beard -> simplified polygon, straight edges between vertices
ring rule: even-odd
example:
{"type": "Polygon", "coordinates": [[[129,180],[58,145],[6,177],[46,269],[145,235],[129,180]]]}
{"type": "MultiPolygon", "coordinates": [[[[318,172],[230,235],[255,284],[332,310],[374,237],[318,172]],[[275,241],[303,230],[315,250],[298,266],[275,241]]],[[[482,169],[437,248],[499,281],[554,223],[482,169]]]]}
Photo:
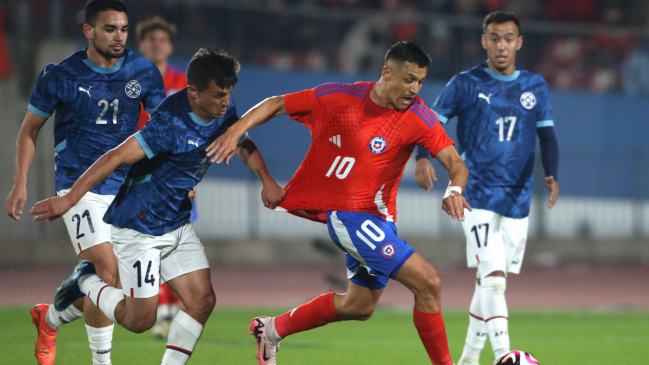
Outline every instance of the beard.
{"type": "Polygon", "coordinates": [[[116,58],[120,58],[123,54],[124,52],[124,48],[118,52],[112,51],[108,47],[104,49],[101,48],[97,46],[93,39],[93,44],[98,54],[99,54],[103,57],[108,60],[116,58]]]}

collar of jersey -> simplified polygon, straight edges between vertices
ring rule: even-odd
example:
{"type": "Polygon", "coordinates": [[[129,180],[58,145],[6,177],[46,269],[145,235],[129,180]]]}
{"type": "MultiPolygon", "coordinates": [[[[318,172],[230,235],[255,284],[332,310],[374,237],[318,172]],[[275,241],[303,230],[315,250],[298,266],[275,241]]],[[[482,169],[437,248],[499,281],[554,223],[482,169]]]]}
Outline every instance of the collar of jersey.
{"type": "Polygon", "coordinates": [[[192,112],[190,112],[188,113],[193,121],[198,124],[202,126],[208,126],[212,124],[216,121],[216,119],[206,120],[202,119],[192,112]]]}
{"type": "Polygon", "coordinates": [[[113,67],[107,68],[101,67],[95,64],[89,59],[88,58],[84,59],[83,60],[84,63],[94,71],[99,73],[106,74],[111,74],[119,70],[122,66],[124,62],[124,57],[121,57],[113,67]]]}
{"type": "Polygon", "coordinates": [[[520,70],[516,70],[512,75],[502,75],[495,72],[488,67],[487,67],[483,69],[487,74],[491,76],[491,77],[501,81],[512,81],[516,80],[519,76],[521,72],[520,70]]]}

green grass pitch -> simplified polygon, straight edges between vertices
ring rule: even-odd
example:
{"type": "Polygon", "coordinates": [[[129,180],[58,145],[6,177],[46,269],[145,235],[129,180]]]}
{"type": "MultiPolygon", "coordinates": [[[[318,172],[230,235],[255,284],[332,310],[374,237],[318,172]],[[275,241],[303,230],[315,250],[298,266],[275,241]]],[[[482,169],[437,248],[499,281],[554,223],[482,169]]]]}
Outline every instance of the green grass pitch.
{"type": "MultiPolygon", "coordinates": [[[[512,348],[531,352],[543,365],[644,364],[649,357],[649,312],[622,311],[618,312],[532,312],[511,311],[510,316],[510,332],[512,339],[512,348]]],[[[337,323],[305,333],[296,334],[284,340],[277,358],[279,364],[339,365],[354,364],[392,365],[396,364],[421,365],[430,364],[412,323],[412,312],[381,309],[376,311],[373,318],[366,322],[337,323]]],[[[256,349],[252,336],[248,335],[247,326],[255,315],[279,315],[283,310],[216,309],[213,314],[189,363],[200,364],[254,365],[256,349]]],[[[33,355],[36,331],[30,320],[29,308],[6,307],[0,309],[0,364],[37,364],[33,355]]],[[[133,334],[116,325],[113,345],[112,364],[159,364],[166,345],[164,341],[153,340],[150,333],[133,334]]],[[[56,365],[91,364],[91,359],[83,320],[79,320],[63,328],[58,335],[56,365]]],[[[452,358],[457,361],[461,352],[468,322],[467,313],[458,311],[445,311],[444,315],[452,358]]],[[[482,354],[482,365],[490,365],[494,358],[488,344],[482,354]]]]}

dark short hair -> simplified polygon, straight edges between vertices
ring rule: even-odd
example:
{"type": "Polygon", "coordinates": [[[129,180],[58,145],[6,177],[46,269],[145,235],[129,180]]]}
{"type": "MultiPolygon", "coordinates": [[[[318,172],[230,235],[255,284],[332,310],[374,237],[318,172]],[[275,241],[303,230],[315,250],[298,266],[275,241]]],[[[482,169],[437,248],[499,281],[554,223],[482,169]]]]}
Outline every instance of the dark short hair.
{"type": "Polygon", "coordinates": [[[240,65],[236,58],[230,55],[223,50],[213,47],[203,47],[193,56],[188,65],[187,70],[187,80],[189,85],[195,86],[198,91],[203,91],[209,88],[210,83],[213,81],[219,86],[223,88],[234,87],[238,81],[237,74],[240,69],[240,65]]]}
{"type": "Polygon", "coordinates": [[[390,47],[385,56],[385,64],[387,64],[389,60],[394,60],[402,62],[409,62],[416,63],[419,67],[424,68],[429,67],[432,61],[431,59],[420,47],[409,41],[400,41],[390,47]]]}
{"type": "Polygon", "coordinates": [[[127,10],[126,6],[122,1],[118,0],[90,0],[86,3],[85,10],[85,23],[86,23],[94,27],[99,13],[103,11],[113,10],[127,14],[127,10]]]}
{"type": "Polygon", "coordinates": [[[486,30],[489,24],[495,23],[496,24],[502,24],[508,22],[514,22],[517,28],[520,35],[520,24],[519,20],[515,14],[511,12],[497,11],[489,14],[484,18],[483,27],[483,33],[486,34],[486,30]]]}
{"type": "Polygon", "coordinates": [[[145,39],[147,35],[159,29],[165,31],[168,35],[171,41],[176,36],[177,30],[176,25],[168,22],[163,18],[159,16],[155,16],[155,17],[139,22],[136,27],[136,33],[138,41],[141,42],[145,39]]]}

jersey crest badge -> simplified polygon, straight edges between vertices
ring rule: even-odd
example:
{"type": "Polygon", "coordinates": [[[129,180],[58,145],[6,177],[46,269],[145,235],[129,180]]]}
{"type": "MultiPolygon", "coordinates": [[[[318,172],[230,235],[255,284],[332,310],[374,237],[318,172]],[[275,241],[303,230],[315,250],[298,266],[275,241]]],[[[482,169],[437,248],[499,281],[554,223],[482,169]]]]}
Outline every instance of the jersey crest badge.
{"type": "Polygon", "coordinates": [[[396,253],[396,247],[391,243],[386,243],[382,246],[381,250],[382,254],[385,258],[392,258],[396,253]]]}
{"type": "Polygon", "coordinates": [[[387,146],[385,139],[379,136],[373,138],[370,142],[369,146],[371,151],[374,153],[378,154],[384,152],[387,146]]]}
{"type": "Polygon", "coordinates": [[[533,93],[529,92],[525,92],[520,96],[520,101],[523,107],[527,109],[532,109],[536,104],[536,98],[533,93]]]}
{"type": "Polygon", "coordinates": [[[132,80],[127,83],[125,87],[125,91],[128,97],[133,98],[137,98],[140,94],[141,92],[141,88],[140,83],[136,80],[132,80]]]}

